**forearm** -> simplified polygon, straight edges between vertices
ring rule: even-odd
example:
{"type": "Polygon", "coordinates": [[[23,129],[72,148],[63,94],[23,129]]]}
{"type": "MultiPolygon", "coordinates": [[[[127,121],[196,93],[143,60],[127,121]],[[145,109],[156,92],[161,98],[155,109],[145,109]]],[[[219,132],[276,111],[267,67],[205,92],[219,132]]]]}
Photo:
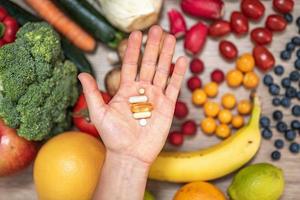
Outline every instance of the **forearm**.
{"type": "Polygon", "coordinates": [[[112,153],[108,152],[103,166],[99,182],[94,196],[94,200],[142,200],[143,198],[146,183],[148,174],[149,165],[138,160],[130,157],[119,155],[112,153]]]}

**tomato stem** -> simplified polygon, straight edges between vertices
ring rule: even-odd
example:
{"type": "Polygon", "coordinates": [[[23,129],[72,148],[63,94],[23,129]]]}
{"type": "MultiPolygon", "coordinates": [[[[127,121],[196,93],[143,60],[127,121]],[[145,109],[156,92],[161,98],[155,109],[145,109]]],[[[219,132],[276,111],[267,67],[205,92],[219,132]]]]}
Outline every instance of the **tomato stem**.
{"type": "Polygon", "coordinates": [[[1,21],[0,23],[0,37],[1,39],[4,35],[6,27],[1,21]]]}

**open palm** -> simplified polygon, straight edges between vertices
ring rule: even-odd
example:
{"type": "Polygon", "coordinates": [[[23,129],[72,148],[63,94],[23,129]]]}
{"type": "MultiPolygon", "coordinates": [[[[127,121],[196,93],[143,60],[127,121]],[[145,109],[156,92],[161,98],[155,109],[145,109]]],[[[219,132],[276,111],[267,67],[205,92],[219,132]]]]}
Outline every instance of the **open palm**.
{"type": "Polygon", "coordinates": [[[186,57],[182,57],[177,60],[172,76],[169,81],[169,67],[171,63],[174,51],[176,41],[173,35],[168,35],[164,37],[162,49],[159,54],[159,48],[162,38],[163,30],[158,26],[153,26],[150,30],[142,62],[141,68],[138,75],[138,68],[137,64],[141,46],[142,36],[141,32],[137,31],[131,33],[123,62],[121,76],[121,83],[120,88],[109,104],[105,104],[97,87],[96,81],[89,75],[85,73],[78,75],[83,86],[83,90],[87,101],[92,122],[101,133],[101,137],[108,151],[133,157],[147,163],[151,164],[163,147],[171,125],[176,101],[187,65],[186,57]],[[148,118],[146,126],[140,126],[139,121],[133,118],[128,100],[131,96],[137,96],[139,88],[145,88],[145,94],[153,106],[152,117],[148,118]]]}

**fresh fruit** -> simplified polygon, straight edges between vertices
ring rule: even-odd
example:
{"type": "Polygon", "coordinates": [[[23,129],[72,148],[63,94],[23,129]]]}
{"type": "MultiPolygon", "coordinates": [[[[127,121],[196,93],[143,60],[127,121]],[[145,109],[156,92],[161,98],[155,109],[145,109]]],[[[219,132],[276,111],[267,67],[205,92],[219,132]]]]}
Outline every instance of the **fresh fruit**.
{"type": "Polygon", "coordinates": [[[236,99],[234,95],[230,93],[226,93],[222,96],[221,103],[222,101],[222,106],[227,109],[231,109],[235,107],[236,103],[236,99]]]}
{"type": "Polygon", "coordinates": [[[197,126],[194,120],[188,120],[184,122],[181,126],[181,133],[184,135],[195,135],[197,131],[197,126]]]}
{"type": "Polygon", "coordinates": [[[235,11],[231,13],[230,24],[231,22],[231,28],[232,32],[239,36],[247,33],[249,29],[249,24],[248,20],[241,12],[235,11]]]}
{"type": "Polygon", "coordinates": [[[278,76],[280,76],[284,74],[284,67],[282,65],[278,65],[274,67],[274,73],[278,76]]]}
{"type": "MultiPolygon", "coordinates": [[[[88,106],[87,108],[87,103],[83,94],[81,94],[78,98],[76,103],[73,109],[73,113],[72,117],[74,125],[81,131],[88,134],[92,135],[98,138],[99,136],[99,134],[96,128],[91,121],[89,115],[88,106]]],[[[110,101],[111,97],[106,93],[101,91],[101,94],[103,99],[105,103],[108,103],[110,101]]]]}
{"type": "Polygon", "coordinates": [[[204,133],[210,135],[214,133],[216,129],[216,125],[217,127],[215,120],[213,118],[209,117],[208,118],[204,118],[201,122],[201,128],[204,133]]]}
{"type": "Polygon", "coordinates": [[[282,60],[289,60],[291,57],[291,52],[286,50],[285,50],[281,52],[280,57],[282,60]]]}
{"type": "Polygon", "coordinates": [[[43,145],[38,154],[34,164],[34,171],[33,173],[35,186],[39,199],[64,199],[85,200],[92,199],[93,194],[98,182],[105,156],[105,148],[99,140],[87,134],[79,132],[66,132],[52,138],[43,145]]]}
{"type": "Polygon", "coordinates": [[[260,0],[242,0],[241,7],[242,13],[247,17],[253,20],[258,20],[264,15],[265,9],[264,5],[262,4],[260,0]]]}
{"type": "Polygon", "coordinates": [[[283,15],[285,20],[286,20],[287,23],[292,23],[293,21],[293,15],[291,13],[287,13],[283,15]]]}
{"type": "Polygon", "coordinates": [[[284,133],[287,129],[287,124],[285,122],[281,121],[279,121],[278,123],[277,121],[276,128],[279,132],[284,133]]]}
{"type": "Polygon", "coordinates": [[[231,132],[231,130],[227,124],[221,124],[217,126],[215,133],[218,137],[224,139],[224,138],[228,138],[230,136],[231,132]]]}
{"type": "Polygon", "coordinates": [[[207,99],[207,95],[206,94],[203,90],[199,89],[197,89],[193,91],[192,96],[192,101],[195,105],[200,106],[201,106],[205,103],[207,99]]]}
{"type": "Polygon", "coordinates": [[[202,83],[201,79],[197,76],[192,76],[192,77],[188,79],[187,83],[187,87],[188,87],[190,91],[195,91],[193,90],[197,89],[201,88],[202,84],[202,83]]]}
{"type": "Polygon", "coordinates": [[[241,71],[234,69],[232,71],[231,69],[228,73],[227,72],[226,79],[228,86],[233,87],[237,87],[241,85],[243,80],[243,75],[241,71]]]}
{"type": "Polygon", "coordinates": [[[187,32],[185,36],[184,45],[184,47],[187,53],[193,55],[195,55],[199,53],[202,49],[205,43],[208,31],[208,27],[203,23],[202,22],[198,22],[198,23],[191,27],[187,32]]]}
{"type": "Polygon", "coordinates": [[[216,117],[218,114],[220,110],[220,108],[218,104],[219,103],[208,101],[204,104],[204,112],[207,117],[216,117]]]}
{"type": "Polygon", "coordinates": [[[245,74],[243,80],[243,84],[245,88],[249,89],[253,89],[257,88],[257,87],[259,83],[259,76],[254,72],[249,72],[245,74]]]}
{"type": "Polygon", "coordinates": [[[145,191],[143,200],[155,200],[154,196],[148,191],[146,189],[145,191]]]}
{"type": "MultiPolygon", "coordinates": [[[[106,74],[105,79],[105,87],[107,91],[110,96],[114,96],[117,92],[119,90],[121,79],[121,68],[119,67],[115,67],[106,74]]],[[[124,51],[125,51],[127,47],[125,47],[124,51]]],[[[125,52],[124,53],[125,55],[125,52]]]]}
{"type": "Polygon", "coordinates": [[[266,74],[263,79],[263,83],[267,86],[269,86],[274,83],[272,82],[274,81],[272,76],[270,74],[266,74]]]}
{"type": "Polygon", "coordinates": [[[268,117],[264,116],[260,118],[260,126],[264,128],[269,128],[270,126],[270,119],[268,117]]]}
{"type": "Polygon", "coordinates": [[[278,95],[280,93],[280,89],[279,85],[275,84],[271,84],[269,87],[269,90],[270,94],[274,95],[278,95]]]}
{"type": "Polygon", "coordinates": [[[174,9],[170,9],[172,10],[168,11],[168,16],[170,27],[170,33],[174,35],[177,39],[178,38],[184,35],[187,29],[186,24],[184,18],[181,13],[178,10],[174,9]]]}
{"type": "Polygon", "coordinates": [[[284,135],[285,139],[289,141],[294,141],[296,137],[297,134],[296,133],[294,130],[287,130],[284,135]]]}
{"type": "Polygon", "coordinates": [[[244,124],[244,118],[240,115],[236,115],[234,116],[233,117],[231,123],[233,127],[237,129],[242,127],[244,124]]]}
{"type": "Polygon", "coordinates": [[[265,25],[266,27],[267,28],[272,31],[279,32],[280,32],[286,29],[287,23],[285,19],[281,15],[273,14],[267,17],[265,25]]]}
{"type": "Polygon", "coordinates": [[[242,100],[238,103],[237,108],[238,112],[243,115],[246,115],[250,113],[252,108],[252,105],[250,101],[246,99],[242,100]]]}
{"type": "Polygon", "coordinates": [[[220,111],[218,115],[218,120],[221,122],[219,123],[226,124],[227,124],[231,122],[232,118],[232,113],[228,110],[224,109],[220,111]]]}
{"type": "Polygon", "coordinates": [[[271,70],[269,69],[273,68],[273,67],[275,63],[275,59],[273,55],[266,47],[262,46],[256,46],[253,50],[253,58],[254,56],[256,66],[261,70],[264,71],[271,70]]]}
{"type": "Polygon", "coordinates": [[[292,143],[291,143],[289,148],[290,152],[295,154],[299,153],[300,149],[300,145],[298,143],[294,142],[292,143]]]}
{"type": "Polygon", "coordinates": [[[271,155],[272,160],[277,161],[275,160],[280,160],[281,156],[281,153],[278,151],[276,150],[272,152],[271,155]]]}
{"type": "Polygon", "coordinates": [[[292,114],[297,117],[299,117],[300,115],[300,105],[294,105],[292,108],[292,114]]]}
{"type": "Polygon", "coordinates": [[[252,41],[256,43],[258,45],[266,45],[272,42],[272,38],[273,36],[272,32],[268,29],[267,28],[263,28],[259,27],[260,28],[256,28],[251,31],[251,37],[252,41]]]}
{"type": "Polygon", "coordinates": [[[255,66],[255,61],[253,56],[249,53],[244,53],[246,54],[241,55],[238,59],[236,63],[236,65],[237,69],[244,73],[253,71],[253,70],[255,66]]]}
{"type": "Polygon", "coordinates": [[[168,137],[168,139],[169,143],[175,146],[181,146],[183,144],[184,140],[182,133],[178,131],[174,131],[170,133],[168,137]]]}
{"type": "Polygon", "coordinates": [[[219,84],[223,82],[225,77],[223,71],[222,71],[219,69],[214,69],[216,70],[212,71],[211,76],[211,81],[215,82],[219,84]]]}
{"type": "Polygon", "coordinates": [[[193,58],[190,64],[190,71],[195,74],[201,74],[204,70],[204,64],[202,60],[198,58],[193,58]]]}
{"type": "Polygon", "coordinates": [[[224,20],[218,20],[214,22],[210,25],[208,32],[209,35],[213,37],[219,37],[224,36],[230,33],[231,31],[231,27],[229,22],[224,20]]]}
{"type": "Polygon", "coordinates": [[[288,13],[289,13],[293,10],[294,4],[294,0],[273,0],[273,7],[279,12],[283,14],[288,13]]]}
{"type": "Polygon", "coordinates": [[[254,164],[244,168],[237,173],[228,189],[228,193],[231,199],[234,200],[278,200],[283,192],[285,183],[284,179],[284,175],[282,169],[276,167],[270,164],[266,163],[260,163],[258,164],[254,164]]]}
{"type": "Polygon", "coordinates": [[[281,139],[277,139],[276,141],[275,139],[274,146],[278,149],[282,149],[284,146],[284,141],[281,139]]]}
{"type": "Polygon", "coordinates": [[[278,110],[275,110],[272,115],[274,120],[279,121],[283,119],[283,115],[282,111],[278,110]]]}
{"type": "Polygon", "coordinates": [[[238,51],[235,45],[231,42],[226,40],[222,40],[219,44],[219,50],[221,54],[225,59],[232,60],[236,58],[238,54],[238,51]]]}
{"type": "Polygon", "coordinates": [[[273,135],[272,131],[268,128],[264,128],[262,131],[262,137],[265,139],[271,139],[273,135]]]}
{"type": "MultiPolygon", "coordinates": [[[[259,118],[261,111],[259,100],[256,96],[254,99],[254,106],[252,110],[252,115],[247,125],[225,140],[216,145],[203,150],[201,150],[190,152],[162,152],[157,158],[151,166],[149,176],[152,179],[173,182],[189,182],[203,180],[210,180],[219,178],[228,174],[236,170],[253,158],[260,146],[261,137],[259,127],[259,118]]],[[[214,118],[209,120],[214,124],[214,118]]]]}
{"type": "Polygon", "coordinates": [[[185,103],[181,101],[177,101],[175,105],[175,107],[174,116],[179,119],[183,119],[184,118],[188,115],[189,111],[187,106],[186,103],[185,103]]]}
{"type": "Polygon", "coordinates": [[[206,182],[202,182],[198,181],[199,182],[193,182],[186,184],[183,186],[177,191],[173,200],[226,200],[226,198],[220,189],[210,183],[206,182]]]}
{"type": "Polygon", "coordinates": [[[218,93],[218,84],[214,82],[209,82],[211,83],[206,83],[208,84],[204,85],[204,89],[203,89],[207,96],[210,97],[215,97],[218,93]]]}
{"type": "Polygon", "coordinates": [[[0,177],[10,175],[15,173],[27,167],[34,159],[36,155],[38,150],[36,145],[34,142],[28,141],[21,137],[17,135],[16,130],[5,125],[5,124],[0,118],[0,173],[0,177]]]}

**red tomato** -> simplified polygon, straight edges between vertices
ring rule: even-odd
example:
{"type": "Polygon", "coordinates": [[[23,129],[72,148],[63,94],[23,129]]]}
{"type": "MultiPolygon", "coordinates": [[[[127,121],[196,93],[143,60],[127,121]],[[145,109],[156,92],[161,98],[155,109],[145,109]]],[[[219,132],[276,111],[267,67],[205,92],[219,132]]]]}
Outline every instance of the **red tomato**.
{"type": "Polygon", "coordinates": [[[243,0],[241,4],[241,9],[244,15],[249,18],[254,20],[258,20],[264,15],[265,9],[264,5],[262,4],[260,0],[243,0]]]}
{"type": "Polygon", "coordinates": [[[231,13],[231,21],[230,19],[231,24],[231,28],[234,33],[238,35],[242,35],[247,33],[249,29],[249,24],[248,20],[241,12],[235,11],[231,13]]]}
{"type": "MultiPolygon", "coordinates": [[[[99,134],[97,130],[93,124],[92,123],[89,116],[87,104],[85,98],[83,94],[81,94],[78,99],[73,109],[73,122],[76,127],[81,131],[85,133],[89,134],[98,138],[99,136],[99,134]]],[[[102,96],[105,103],[108,103],[111,99],[111,97],[105,92],[103,92],[101,91],[102,96]]]]}
{"type": "Polygon", "coordinates": [[[264,45],[268,44],[272,42],[272,38],[273,34],[272,33],[269,29],[265,28],[256,28],[251,31],[251,38],[256,44],[260,45],[264,45]]]}
{"type": "Polygon", "coordinates": [[[231,60],[236,58],[238,54],[238,51],[235,45],[231,42],[226,40],[222,40],[219,45],[219,50],[222,56],[227,59],[231,60]]]}
{"type": "Polygon", "coordinates": [[[288,13],[290,13],[293,9],[294,5],[294,1],[292,0],[273,0],[273,7],[279,12],[283,14],[288,13]]]}
{"type": "Polygon", "coordinates": [[[210,25],[209,30],[209,35],[213,37],[220,37],[226,35],[231,32],[231,30],[230,23],[226,21],[222,20],[217,20],[219,21],[216,21],[212,24],[210,25]]]}
{"type": "Polygon", "coordinates": [[[272,68],[274,68],[273,67],[275,63],[275,59],[271,52],[265,47],[263,46],[256,46],[253,50],[253,58],[254,56],[256,66],[260,69],[264,71],[266,71],[272,68]]]}
{"type": "Polygon", "coordinates": [[[285,29],[287,25],[287,23],[283,16],[274,14],[272,15],[270,15],[267,17],[266,24],[265,24],[268,29],[272,31],[281,31],[285,30],[285,29]]]}

